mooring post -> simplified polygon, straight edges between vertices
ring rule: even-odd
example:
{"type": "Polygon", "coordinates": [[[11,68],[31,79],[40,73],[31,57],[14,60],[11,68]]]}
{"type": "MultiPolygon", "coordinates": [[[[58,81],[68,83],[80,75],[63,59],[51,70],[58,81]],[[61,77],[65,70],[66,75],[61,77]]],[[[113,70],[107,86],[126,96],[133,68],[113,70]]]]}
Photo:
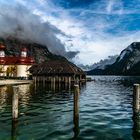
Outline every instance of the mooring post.
{"type": "Polygon", "coordinates": [[[68,79],[69,91],[71,88],[71,77],[69,77],[68,79]]]}
{"type": "Polygon", "coordinates": [[[53,88],[55,89],[53,89],[55,92],[56,84],[55,86],[56,80],[55,76],[53,79],[53,88]]]}
{"type": "Polygon", "coordinates": [[[79,85],[74,85],[74,113],[77,117],[77,114],[79,117],[79,96],[80,92],[79,89],[79,85]]]}
{"type": "Polygon", "coordinates": [[[37,75],[36,79],[37,87],[39,83],[39,77],[37,75]]]}
{"type": "Polygon", "coordinates": [[[54,92],[55,90],[55,77],[52,77],[51,80],[51,88],[54,92]]]}
{"type": "Polygon", "coordinates": [[[62,89],[61,88],[61,77],[58,77],[58,90],[62,89]]]}
{"type": "Polygon", "coordinates": [[[79,85],[74,85],[74,115],[73,113],[74,116],[73,117],[74,121],[73,119],[74,125],[74,137],[76,138],[78,136],[79,132],[79,93],[80,95],[79,85]]]}
{"type": "Polygon", "coordinates": [[[139,84],[134,84],[133,89],[133,113],[135,114],[139,113],[139,108],[140,110],[139,103],[139,98],[140,92],[140,88],[139,84]]]}
{"type": "Polygon", "coordinates": [[[67,84],[68,80],[67,82],[67,77],[64,77],[65,87],[66,91],[67,90],[67,86],[68,82],[67,84]]]}
{"type": "Polygon", "coordinates": [[[13,90],[12,103],[12,118],[15,122],[18,118],[18,100],[19,100],[18,96],[19,92],[18,94],[19,90],[19,87],[17,86],[13,86],[13,90]]]}
{"type": "Polygon", "coordinates": [[[35,90],[36,90],[36,86],[37,80],[36,82],[36,77],[37,76],[33,77],[34,81],[35,90]]]}
{"type": "Polygon", "coordinates": [[[43,77],[43,87],[45,87],[45,77],[43,77]]]}

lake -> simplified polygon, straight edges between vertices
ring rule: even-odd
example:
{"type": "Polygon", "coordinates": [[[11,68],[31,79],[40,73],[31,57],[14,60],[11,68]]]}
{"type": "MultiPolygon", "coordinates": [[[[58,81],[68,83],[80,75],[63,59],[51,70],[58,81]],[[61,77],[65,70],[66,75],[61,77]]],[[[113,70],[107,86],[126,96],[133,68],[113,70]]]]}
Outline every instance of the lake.
{"type": "Polygon", "coordinates": [[[132,105],[133,83],[140,83],[140,77],[124,76],[92,76],[93,81],[88,82],[80,87],[79,108],[79,122],[75,123],[73,115],[73,89],[67,91],[64,86],[56,89],[58,90],[51,91],[48,85],[27,85],[29,84],[19,86],[20,91],[19,110],[20,113],[18,123],[12,123],[11,114],[11,107],[12,87],[8,86],[0,87],[0,140],[75,140],[73,139],[80,140],[140,140],[140,121],[137,115],[137,119],[132,119],[133,114],[132,111],[132,105]]]}

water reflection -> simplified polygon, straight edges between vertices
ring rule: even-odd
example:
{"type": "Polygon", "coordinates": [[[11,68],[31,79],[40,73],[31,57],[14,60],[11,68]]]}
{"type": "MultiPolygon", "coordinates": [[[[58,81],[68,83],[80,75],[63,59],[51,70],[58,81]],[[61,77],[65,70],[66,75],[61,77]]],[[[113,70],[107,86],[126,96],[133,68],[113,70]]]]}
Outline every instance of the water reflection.
{"type": "MultiPolygon", "coordinates": [[[[41,83],[37,82],[39,83],[34,83],[34,93],[37,93],[40,89],[43,90],[50,91],[54,93],[63,92],[70,92],[74,90],[74,83],[72,84],[64,83],[66,82],[60,83],[54,83],[56,84],[52,83],[47,82],[49,83],[43,83],[39,82],[41,83]]],[[[86,87],[86,83],[85,82],[83,83],[80,82],[79,85],[80,89],[82,89],[86,87]]]]}
{"type": "Polygon", "coordinates": [[[32,85],[30,84],[24,84],[26,85],[21,85],[17,86],[19,87],[19,91],[20,97],[19,95],[20,100],[20,104],[24,107],[26,107],[29,103],[30,99],[32,95],[31,92],[32,94],[32,85]]]}
{"type": "MultiPolygon", "coordinates": [[[[12,110],[11,106],[12,98],[13,90],[12,86],[1,86],[0,89],[0,108],[1,112],[5,111],[7,112],[9,110],[10,110],[9,113],[10,111],[9,117],[10,115],[10,120],[12,120],[11,118],[12,114],[11,111],[12,110]],[[11,105],[9,106],[6,105],[9,104],[11,105]],[[8,110],[7,110],[7,106],[8,108],[8,110]]],[[[22,107],[24,107],[24,108],[28,105],[31,95],[32,85],[28,84],[24,84],[26,85],[18,85],[19,89],[19,94],[20,106],[19,108],[20,112],[18,113],[22,114],[22,107]]],[[[18,125],[18,121],[11,121],[11,140],[15,140],[17,139],[18,125]]]]}
{"type": "MultiPolygon", "coordinates": [[[[26,106],[28,103],[31,96],[32,90],[31,86],[33,85],[27,84],[23,85],[18,85],[19,89],[20,104],[21,102],[23,106],[24,105],[26,106]]],[[[0,110],[3,106],[3,104],[7,103],[5,102],[11,103],[13,91],[12,86],[4,86],[0,87],[0,110]]]]}
{"type": "Polygon", "coordinates": [[[95,77],[97,80],[90,82],[83,86],[81,86],[80,103],[80,116],[74,115],[73,102],[73,90],[72,85],[69,89],[69,86],[64,84],[61,85],[57,84],[55,86],[55,91],[52,90],[51,84],[43,84],[29,85],[20,85],[20,113],[25,113],[24,115],[20,115],[19,119],[19,123],[13,124],[11,122],[11,106],[6,105],[10,103],[12,87],[3,87],[3,90],[0,86],[0,106],[3,106],[4,110],[3,113],[0,109],[0,139],[5,139],[9,140],[9,135],[11,140],[20,139],[37,139],[35,140],[43,139],[47,139],[52,140],[57,139],[61,140],[72,139],[87,139],[91,140],[96,139],[102,140],[100,139],[115,140],[113,139],[131,140],[140,140],[140,120],[138,115],[133,117],[134,125],[132,119],[132,86],[128,84],[126,78],[122,77],[122,81],[124,81],[124,85],[121,81],[121,77],[105,77],[95,77]]]}
{"type": "Polygon", "coordinates": [[[3,107],[6,102],[7,98],[7,87],[6,86],[2,86],[1,88],[0,86],[0,110],[3,111],[3,107]]]}
{"type": "MultiPolygon", "coordinates": [[[[78,114],[74,113],[76,112],[75,109],[73,113],[73,117],[74,129],[73,127],[74,134],[74,138],[75,140],[78,136],[80,132],[79,123],[79,108],[77,108],[77,110],[78,114]]],[[[75,108],[75,107],[74,106],[74,108],[75,108]]]]}
{"type": "Polygon", "coordinates": [[[133,124],[134,122],[133,129],[133,135],[132,133],[134,140],[140,140],[140,118],[138,113],[136,113],[135,115],[134,113],[132,120],[133,118],[133,124]]]}
{"type": "Polygon", "coordinates": [[[18,121],[12,121],[12,125],[10,126],[12,126],[11,131],[11,140],[16,140],[17,139],[18,127],[18,121]]]}

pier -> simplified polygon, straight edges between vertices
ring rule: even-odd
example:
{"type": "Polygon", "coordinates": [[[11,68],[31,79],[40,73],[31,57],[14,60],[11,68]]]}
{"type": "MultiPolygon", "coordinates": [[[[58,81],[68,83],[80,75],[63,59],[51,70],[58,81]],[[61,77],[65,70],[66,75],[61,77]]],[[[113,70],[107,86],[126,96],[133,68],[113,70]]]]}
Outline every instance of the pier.
{"type": "MultiPolygon", "coordinates": [[[[20,105],[19,102],[20,91],[19,90],[19,85],[15,86],[12,86],[13,91],[12,96],[12,116],[11,131],[11,137],[12,139],[16,139],[17,138],[18,124],[20,123],[18,118],[20,113],[19,110],[20,105]]],[[[74,86],[73,97],[73,133],[74,133],[73,137],[74,139],[78,138],[80,132],[79,123],[79,100],[80,92],[79,85],[75,84],[74,86]]]]}
{"type": "Polygon", "coordinates": [[[35,65],[32,66],[29,70],[29,71],[32,75],[33,79],[35,82],[36,83],[50,83],[54,85],[56,84],[54,83],[65,83],[66,85],[70,85],[79,82],[86,82],[86,75],[84,71],[75,65],[65,60],[66,61],[50,61],[35,65]]]}
{"type": "Polygon", "coordinates": [[[16,85],[27,84],[33,83],[33,81],[31,80],[12,80],[7,79],[3,80],[0,80],[0,86],[12,85],[16,85]]]}
{"type": "MultiPolygon", "coordinates": [[[[110,86],[110,81],[104,84],[100,79],[99,82],[90,81],[92,82],[86,82],[86,86],[82,86],[78,83],[71,86],[69,91],[69,81],[65,83],[64,81],[59,84],[58,80],[51,77],[53,82],[45,80],[43,83],[44,76],[37,79],[36,86],[36,93],[35,90],[35,83],[31,84],[26,84],[7,86],[7,90],[3,93],[1,89],[1,95],[0,93],[1,115],[1,124],[2,128],[5,125],[12,128],[7,131],[11,130],[11,138],[15,139],[19,139],[23,136],[25,138],[29,132],[35,135],[28,135],[29,137],[46,139],[45,138],[50,136],[50,133],[52,133],[52,137],[62,137],[63,133],[60,132],[65,132],[67,136],[72,138],[70,139],[79,139],[83,136],[86,140],[87,135],[94,139],[92,135],[96,130],[100,134],[104,133],[106,138],[112,136],[108,134],[108,128],[116,139],[123,138],[121,139],[131,137],[138,140],[140,136],[140,127],[139,104],[139,82],[133,82],[138,84],[132,84],[131,86],[123,88],[122,84],[117,84],[113,81],[112,85],[115,84],[115,87],[110,86]],[[115,124],[119,128],[123,128],[123,132],[119,129],[119,133],[123,135],[118,136],[117,128],[112,129],[115,124]],[[47,130],[50,128],[56,133],[53,136],[53,132],[47,130]],[[7,111],[11,119],[4,117],[7,115],[7,111]],[[41,131],[46,129],[46,135],[43,136],[44,132],[41,131]],[[37,131],[41,133],[39,137],[35,132],[37,131]],[[40,129],[37,125],[41,125],[42,129],[40,129]],[[128,131],[129,132],[125,132],[126,126],[128,131]],[[55,80],[55,87],[51,86],[51,84],[54,85],[55,80]],[[9,106],[8,100],[12,104],[9,106]],[[31,131],[30,126],[34,128],[31,131]],[[104,129],[98,129],[104,126],[104,129]],[[60,85],[59,92],[57,89],[60,85]],[[50,90],[47,89],[50,85],[50,90]],[[111,124],[108,127],[108,122],[111,124]],[[34,127],[35,124],[38,127],[34,127]],[[22,133],[19,135],[19,131],[22,133]],[[99,90],[98,85],[101,90],[99,90]],[[119,89],[120,86],[122,90],[119,89]],[[53,88],[56,90],[54,92],[53,88]],[[11,105],[15,105],[12,107],[11,105]]],[[[95,135],[95,139],[100,139],[103,137],[100,135],[95,135]]],[[[6,130],[1,128],[1,133],[5,133],[6,130]]],[[[1,88],[6,88],[6,86],[1,86],[1,88]]],[[[74,84],[74,81],[70,82],[74,84]]]]}

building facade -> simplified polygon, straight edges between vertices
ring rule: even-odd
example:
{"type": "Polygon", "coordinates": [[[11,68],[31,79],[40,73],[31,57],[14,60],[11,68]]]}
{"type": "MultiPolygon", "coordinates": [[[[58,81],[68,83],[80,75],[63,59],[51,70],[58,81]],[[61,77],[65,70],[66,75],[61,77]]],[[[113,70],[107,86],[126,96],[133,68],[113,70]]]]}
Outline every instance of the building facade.
{"type": "Polygon", "coordinates": [[[35,65],[35,61],[33,57],[29,57],[27,54],[28,49],[24,47],[22,48],[21,49],[20,56],[7,56],[5,55],[5,51],[6,47],[4,45],[0,44],[0,76],[3,77],[11,77],[28,78],[30,76],[30,72],[28,70],[34,63],[35,65]]]}

